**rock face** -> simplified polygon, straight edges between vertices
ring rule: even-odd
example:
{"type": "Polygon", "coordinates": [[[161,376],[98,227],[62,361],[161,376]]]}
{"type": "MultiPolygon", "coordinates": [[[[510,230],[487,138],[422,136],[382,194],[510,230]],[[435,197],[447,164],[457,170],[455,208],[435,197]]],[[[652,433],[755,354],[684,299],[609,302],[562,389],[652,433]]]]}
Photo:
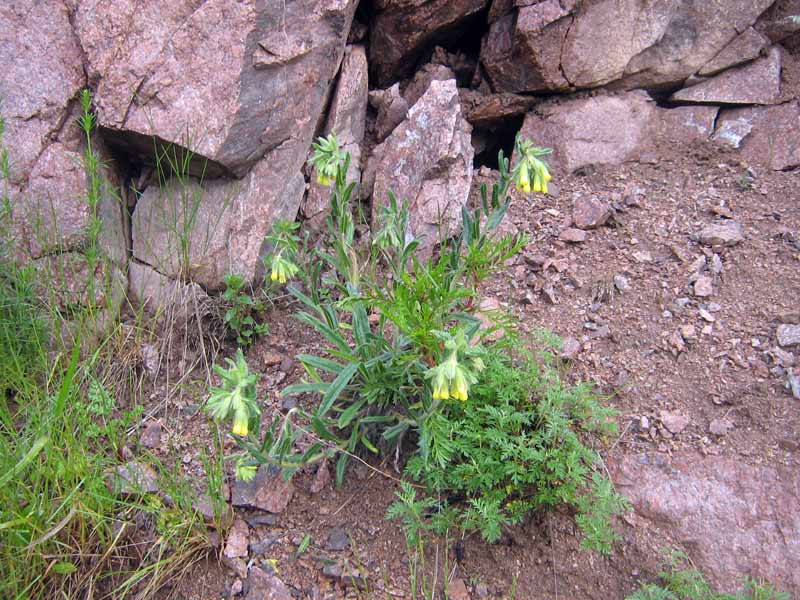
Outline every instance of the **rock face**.
{"type": "Polygon", "coordinates": [[[758,58],[761,52],[769,43],[769,39],[751,27],[736,37],[726,46],[697,73],[701,76],[707,76],[714,75],[723,70],[758,58]]]}
{"type": "Polygon", "coordinates": [[[651,88],[676,87],[711,61],[743,31],[754,24],[760,15],[772,4],[773,0],[731,0],[727,2],[684,2],[680,0],[662,0],[658,2],[644,2],[640,0],[597,0],[590,2],[571,0],[545,0],[536,3],[516,2],[518,8],[494,21],[482,45],[481,60],[495,90],[509,92],[559,90],[596,87],[613,82],[628,89],[638,87],[651,88]]]}
{"type": "Polygon", "coordinates": [[[182,181],[177,178],[170,179],[164,187],[150,186],[138,201],[132,220],[133,256],[168,277],[196,282],[210,290],[222,289],[224,275],[234,271],[251,280],[264,271],[260,259],[264,252],[264,237],[276,219],[293,219],[299,207],[305,187],[304,179],[299,169],[305,159],[298,156],[298,146],[284,145],[270,153],[270,159],[263,160],[242,180],[215,179],[202,182],[192,178],[182,181]]]}
{"type": "Polygon", "coordinates": [[[758,59],[747,65],[727,70],[707,81],[680,90],[672,95],[671,100],[681,102],[728,104],[773,104],[779,99],[781,78],[781,51],[774,46],[767,57],[758,59]]]}
{"type": "MultiPolygon", "coordinates": [[[[399,201],[408,200],[410,211],[410,234],[421,241],[422,247],[431,248],[438,240],[439,231],[452,232],[460,221],[460,209],[467,201],[473,173],[473,150],[470,139],[471,126],[463,119],[455,79],[446,81],[432,81],[427,91],[410,110],[405,121],[382,143],[376,147],[365,174],[365,192],[372,195],[374,208],[387,203],[389,190],[393,192],[399,201]]],[[[372,215],[380,215],[380,210],[375,208],[372,215]]]]}
{"type": "Polygon", "coordinates": [[[75,17],[77,34],[86,53],[90,79],[98,81],[96,97],[99,122],[118,144],[148,160],[153,154],[153,135],[166,142],[190,148],[205,165],[206,175],[231,174],[242,177],[254,164],[277,148],[289,145],[302,147],[303,160],[329,85],[339,65],[355,7],[355,0],[301,1],[287,3],[226,0],[205,3],[200,0],[179,0],[169,2],[123,0],[111,3],[79,2],[75,17]]]}
{"type": "Polygon", "coordinates": [[[487,4],[489,0],[378,0],[375,4],[377,12],[372,23],[370,38],[370,68],[376,84],[382,87],[388,84],[393,80],[408,75],[425,47],[441,39],[471,16],[482,10],[487,4]]]}
{"type": "Polygon", "coordinates": [[[714,140],[740,149],[743,157],[752,164],[762,166],[776,170],[785,170],[800,166],[800,102],[796,100],[779,105],[768,107],[758,107],[723,110],[720,114],[716,130],[713,136],[714,140]]]}
{"type": "MultiPolygon", "coordinates": [[[[350,46],[346,51],[324,130],[324,135],[335,133],[344,151],[350,153],[351,159],[348,170],[348,181],[360,182],[361,172],[362,147],[364,138],[368,92],[366,51],[363,46],[350,46]]],[[[309,219],[321,214],[329,206],[330,188],[318,184],[313,177],[303,207],[303,214],[309,219]]]]}
{"type": "Polygon", "coordinates": [[[630,499],[637,513],[670,530],[689,551],[691,558],[721,591],[733,592],[742,574],[779,583],[782,589],[791,594],[800,592],[800,477],[796,471],[781,467],[751,466],[734,459],[688,455],[665,456],[644,454],[628,456],[611,471],[619,491],[630,499]]]}
{"type": "MultiPolygon", "coordinates": [[[[26,0],[0,5],[0,59],[4,67],[4,75],[0,80],[0,109],[6,124],[2,144],[8,150],[9,174],[7,191],[11,206],[11,230],[6,232],[13,244],[13,252],[23,262],[33,261],[48,283],[47,295],[57,304],[74,307],[94,303],[100,307],[110,306],[113,313],[118,308],[125,285],[124,267],[126,262],[125,214],[111,186],[115,183],[112,173],[104,169],[111,182],[101,187],[99,202],[94,213],[87,200],[87,179],[82,162],[85,142],[76,124],[79,92],[87,83],[83,70],[82,51],[73,34],[68,6],[26,0]],[[97,242],[102,255],[94,271],[94,298],[88,295],[89,266],[83,253],[89,241],[87,231],[95,216],[101,223],[97,242]]],[[[102,152],[103,144],[95,138],[95,150],[102,152]]]]}
{"type": "Polygon", "coordinates": [[[646,138],[657,109],[645,92],[632,92],[621,96],[610,96],[571,100],[556,104],[540,105],[535,112],[526,116],[521,132],[523,136],[539,145],[554,148],[552,162],[568,173],[590,164],[617,164],[632,158],[646,138]]]}

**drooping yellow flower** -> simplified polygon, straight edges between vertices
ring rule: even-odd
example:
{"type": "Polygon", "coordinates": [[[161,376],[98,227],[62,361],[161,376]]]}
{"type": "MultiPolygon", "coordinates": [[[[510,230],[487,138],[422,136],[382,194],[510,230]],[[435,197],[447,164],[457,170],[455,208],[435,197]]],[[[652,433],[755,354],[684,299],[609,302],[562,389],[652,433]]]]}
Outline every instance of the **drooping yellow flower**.
{"type": "Polygon", "coordinates": [[[517,189],[527,193],[531,192],[531,187],[529,175],[529,170],[527,164],[523,163],[520,167],[520,170],[517,183],[517,189]]]}
{"type": "Polygon", "coordinates": [[[468,399],[468,387],[466,379],[461,368],[459,368],[453,380],[452,389],[452,397],[458,400],[465,401],[468,399]]]}
{"type": "Polygon", "coordinates": [[[232,431],[233,434],[241,436],[246,436],[249,432],[249,416],[246,408],[243,404],[241,407],[237,407],[234,414],[234,419],[232,431]]]}
{"type": "Polygon", "coordinates": [[[446,377],[440,369],[434,377],[433,386],[433,398],[436,400],[444,400],[449,398],[450,394],[446,377]]]}
{"type": "Polygon", "coordinates": [[[331,181],[329,177],[328,177],[323,173],[318,173],[317,179],[317,183],[324,186],[329,186],[331,181]]]}

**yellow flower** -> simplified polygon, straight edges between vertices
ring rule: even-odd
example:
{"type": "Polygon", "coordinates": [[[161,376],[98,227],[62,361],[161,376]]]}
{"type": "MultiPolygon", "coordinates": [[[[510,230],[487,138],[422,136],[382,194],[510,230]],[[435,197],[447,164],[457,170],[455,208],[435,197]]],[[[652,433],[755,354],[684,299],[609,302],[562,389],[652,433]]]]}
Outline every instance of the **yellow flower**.
{"type": "Polygon", "coordinates": [[[245,406],[237,407],[234,415],[234,419],[232,431],[233,434],[241,436],[245,436],[249,433],[248,412],[245,406]]]}
{"type": "Polygon", "coordinates": [[[452,395],[456,400],[466,401],[468,398],[468,385],[460,367],[457,371],[453,381],[452,391],[452,395]]]}
{"type": "Polygon", "coordinates": [[[517,184],[517,189],[527,193],[531,192],[531,188],[529,174],[529,170],[527,164],[523,163],[520,168],[517,184]]]}
{"type": "Polygon", "coordinates": [[[433,398],[436,400],[444,400],[449,398],[450,394],[446,377],[440,369],[435,376],[433,384],[433,398]]]}
{"type": "Polygon", "coordinates": [[[320,173],[319,173],[317,177],[317,183],[326,186],[330,185],[330,178],[325,175],[326,174],[320,173]]]}
{"type": "Polygon", "coordinates": [[[539,173],[537,171],[534,175],[533,191],[538,193],[542,192],[542,181],[539,173]]]}

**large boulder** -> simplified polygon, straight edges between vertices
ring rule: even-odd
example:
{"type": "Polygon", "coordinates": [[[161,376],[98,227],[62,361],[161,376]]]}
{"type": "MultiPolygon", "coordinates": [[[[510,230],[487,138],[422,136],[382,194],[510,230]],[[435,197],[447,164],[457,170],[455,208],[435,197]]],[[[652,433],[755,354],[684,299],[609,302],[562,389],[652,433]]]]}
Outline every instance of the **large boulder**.
{"type": "Polygon", "coordinates": [[[176,0],[166,3],[153,0],[122,0],[114,2],[79,1],[75,17],[77,34],[85,51],[90,79],[97,81],[96,100],[99,120],[108,139],[145,160],[152,160],[154,139],[190,148],[195,154],[194,170],[213,176],[231,174],[241,177],[257,162],[279,147],[296,144],[306,151],[330,84],[338,68],[354,13],[356,0],[302,0],[293,2],[176,0]]]}
{"type": "Polygon", "coordinates": [[[406,120],[397,127],[386,140],[375,148],[364,176],[364,192],[373,197],[373,214],[376,218],[381,214],[380,206],[388,203],[388,195],[391,190],[399,201],[407,201],[410,209],[410,234],[421,241],[422,248],[429,250],[438,240],[440,231],[446,234],[454,231],[460,221],[461,208],[467,201],[473,174],[473,150],[470,137],[471,127],[463,117],[455,79],[444,81],[433,80],[425,93],[409,111],[406,120]]]}
{"type": "Polygon", "coordinates": [[[795,100],[777,106],[761,107],[751,107],[723,110],[720,113],[713,139],[718,142],[735,148],[739,148],[743,157],[753,166],[761,166],[775,170],[786,170],[800,167],[800,101],[795,100]]]}
{"type": "Polygon", "coordinates": [[[781,83],[781,50],[777,47],[773,47],[767,56],[756,60],[746,65],[726,70],[712,78],[675,92],[670,99],[676,102],[728,104],[761,104],[766,105],[776,103],[780,99],[781,83]]]}
{"type": "Polygon", "coordinates": [[[222,289],[224,276],[233,271],[251,279],[260,277],[264,238],[277,218],[294,219],[303,196],[305,184],[301,170],[343,55],[356,4],[355,0],[297,1],[292,3],[180,0],[171,3],[125,0],[113,3],[79,2],[74,21],[85,51],[90,79],[97,81],[97,115],[109,144],[133,157],[135,161],[152,162],[157,149],[160,186],[150,186],[138,200],[133,213],[132,240],[134,257],[166,276],[198,282],[209,290],[222,289]]]}
{"type": "MultiPolygon", "coordinates": [[[[363,46],[349,46],[343,59],[340,73],[323,132],[324,136],[334,132],[344,152],[348,152],[351,158],[348,170],[348,181],[360,182],[361,174],[362,144],[364,139],[368,93],[368,78],[366,52],[363,46]]],[[[319,221],[319,217],[329,205],[330,197],[330,188],[317,183],[313,177],[303,207],[303,215],[314,223],[319,221]]]]}
{"type": "Polygon", "coordinates": [[[269,153],[269,159],[263,159],[241,180],[218,179],[172,178],[163,186],[152,185],[146,190],[137,203],[132,220],[133,257],[152,267],[160,273],[176,279],[198,283],[208,290],[218,290],[224,287],[223,279],[227,273],[237,273],[252,281],[263,273],[261,258],[266,250],[264,239],[272,223],[279,219],[295,219],[306,185],[300,169],[306,155],[306,148],[293,144],[285,144],[269,153]]]}
{"type": "Polygon", "coordinates": [[[496,92],[551,91],[596,87],[611,83],[624,88],[675,88],[714,58],[742,32],[752,25],[775,0],[738,0],[699,2],[687,2],[683,0],[662,0],[654,2],[639,0],[544,0],[536,3],[518,2],[515,10],[494,20],[483,42],[481,53],[482,64],[496,92]]]}
{"type": "Polygon", "coordinates": [[[690,553],[691,558],[719,589],[730,593],[739,588],[744,577],[762,578],[773,582],[790,594],[800,593],[800,475],[796,470],[778,466],[753,466],[731,458],[682,454],[670,457],[654,454],[629,455],[612,468],[612,475],[619,491],[630,500],[636,512],[657,525],[667,528],[690,553]]]}
{"type": "Polygon", "coordinates": [[[48,145],[66,127],[72,126],[67,120],[69,106],[86,82],[82,67],[81,50],[73,35],[69,19],[69,13],[64,3],[45,3],[38,0],[16,0],[0,3],[0,60],[3,66],[3,75],[0,79],[0,110],[5,121],[4,144],[9,151],[11,183],[17,185],[26,183],[35,164],[48,145]]]}
{"type": "MultiPolygon", "coordinates": [[[[47,3],[34,0],[17,0],[0,4],[0,61],[4,66],[4,74],[0,81],[0,110],[6,125],[2,142],[8,153],[10,174],[5,187],[11,207],[11,219],[2,233],[16,260],[31,264],[40,272],[43,285],[39,290],[52,304],[69,312],[90,306],[102,309],[101,321],[108,324],[119,308],[126,283],[125,268],[127,253],[125,213],[114,190],[116,181],[111,170],[101,166],[102,181],[97,204],[92,208],[87,198],[89,187],[83,161],[86,143],[76,123],[79,112],[78,95],[88,83],[83,68],[82,52],[73,31],[68,3],[47,3]],[[88,231],[98,230],[96,241],[100,254],[91,262],[84,253],[91,240],[88,231]]],[[[94,150],[104,157],[108,156],[100,140],[93,139],[94,150]]]]}
{"type": "Polygon", "coordinates": [[[370,69],[375,82],[378,86],[383,87],[398,79],[410,74],[422,52],[433,45],[455,29],[471,16],[485,8],[489,0],[379,0],[374,3],[377,11],[372,23],[370,35],[370,69]]]}
{"type": "Polygon", "coordinates": [[[633,91],[617,95],[609,95],[549,102],[538,105],[534,111],[526,115],[520,134],[540,146],[554,148],[554,153],[548,160],[558,172],[569,173],[590,165],[617,164],[653,155],[665,144],[680,144],[707,139],[712,133],[718,108],[709,106],[691,106],[668,109],[659,108],[644,91],[633,91]]]}

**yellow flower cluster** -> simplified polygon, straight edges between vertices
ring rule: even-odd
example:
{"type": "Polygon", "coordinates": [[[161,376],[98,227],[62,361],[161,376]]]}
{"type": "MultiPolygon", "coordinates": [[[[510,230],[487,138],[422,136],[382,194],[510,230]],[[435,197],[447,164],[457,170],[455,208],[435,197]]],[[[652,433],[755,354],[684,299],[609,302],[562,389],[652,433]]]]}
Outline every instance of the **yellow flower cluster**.
{"type": "Polygon", "coordinates": [[[294,276],[298,272],[299,268],[290,261],[283,257],[281,253],[279,252],[272,257],[271,267],[272,267],[270,279],[273,281],[277,281],[282,284],[286,283],[288,279],[294,276]]]}
{"type": "Polygon", "coordinates": [[[436,400],[445,400],[451,398],[462,401],[467,401],[470,386],[478,381],[473,372],[480,372],[486,367],[479,357],[468,359],[466,364],[458,361],[459,351],[468,352],[467,344],[462,331],[456,336],[450,338],[445,344],[445,348],[448,352],[446,359],[438,365],[428,370],[425,377],[432,380],[432,397],[436,400]]]}
{"type": "Polygon", "coordinates": [[[534,156],[528,156],[523,158],[519,168],[517,183],[517,189],[527,193],[532,191],[547,194],[548,192],[548,182],[553,179],[545,163],[534,156]],[[533,182],[531,185],[531,173],[533,176],[533,182]]]}

